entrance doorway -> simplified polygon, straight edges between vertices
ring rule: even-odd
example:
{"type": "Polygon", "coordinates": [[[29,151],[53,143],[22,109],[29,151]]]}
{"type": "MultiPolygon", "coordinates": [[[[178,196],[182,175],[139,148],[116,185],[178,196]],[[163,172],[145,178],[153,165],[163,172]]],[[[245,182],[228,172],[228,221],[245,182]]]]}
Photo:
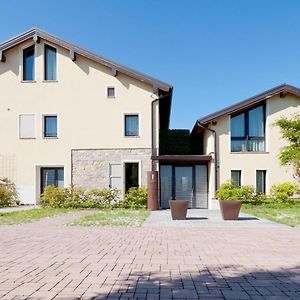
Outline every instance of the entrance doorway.
{"type": "Polygon", "coordinates": [[[180,200],[189,200],[189,208],[208,208],[208,187],[207,176],[207,165],[192,165],[188,166],[166,165],[160,165],[160,188],[161,208],[169,208],[169,203],[167,202],[171,199],[180,200]]]}
{"type": "Polygon", "coordinates": [[[125,182],[125,193],[132,187],[139,187],[139,163],[135,162],[127,162],[124,164],[125,182]]]}

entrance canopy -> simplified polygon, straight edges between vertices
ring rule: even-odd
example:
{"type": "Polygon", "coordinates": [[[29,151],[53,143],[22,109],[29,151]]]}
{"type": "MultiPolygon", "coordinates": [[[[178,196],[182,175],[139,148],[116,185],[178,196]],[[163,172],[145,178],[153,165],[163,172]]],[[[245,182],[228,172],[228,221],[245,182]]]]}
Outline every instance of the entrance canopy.
{"type": "Polygon", "coordinates": [[[210,155],[160,155],[158,156],[152,156],[152,160],[159,161],[160,163],[175,164],[175,163],[178,164],[182,163],[187,164],[204,164],[209,162],[212,160],[212,156],[210,155]]]}

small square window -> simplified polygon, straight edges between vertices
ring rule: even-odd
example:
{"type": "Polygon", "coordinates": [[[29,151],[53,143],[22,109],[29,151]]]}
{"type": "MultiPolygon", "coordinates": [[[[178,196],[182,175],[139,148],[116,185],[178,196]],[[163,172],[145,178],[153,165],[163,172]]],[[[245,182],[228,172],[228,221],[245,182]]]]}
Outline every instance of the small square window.
{"type": "Polygon", "coordinates": [[[108,87],[107,90],[107,97],[110,98],[115,98],[115,88],[113,87],[108,87]]]}
{"type": "Polygon", "coordinates": [[[139,116],[137,115],[125,115],[125,136],[139,136],[139,116]]]}
{"type": "Polygon", "coordinates": [[[44,116],[44,131],[43,136],[48,138],[51,137],[57,137],[57,116],[44,116]]]}

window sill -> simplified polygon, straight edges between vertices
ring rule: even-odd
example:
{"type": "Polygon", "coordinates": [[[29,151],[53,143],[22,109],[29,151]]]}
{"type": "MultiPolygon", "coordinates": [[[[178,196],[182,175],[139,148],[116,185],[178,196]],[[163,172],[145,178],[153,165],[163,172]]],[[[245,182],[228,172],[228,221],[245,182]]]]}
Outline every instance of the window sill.
{"type": "Polygon", "coordinates": [[[51,139],[49,140],[54,139],[58,139],[58,137],[43,137],[43,139],[51,139]]]}
{"type": "Polygon", "coordinates": [[[230,152],[230,154],[268,154],[271,152],[265,151],[242,151],[238,152],[230,152]]]}
{"type": "Polygon", "coordinates": [[[113,96],[107,96],[108,99],[115,99],[117,97],[113,96]]]}
{"type": "Polygon", "coordinates": [[[20,140],[34,140],[37,138],[35,137],[19,137],[20,140]]]}
{"type": "Polygon", "coordinates": [[[140,138],[140,136],[123,136],[126,138],[140,138]]]}
{"type": "Polygon", "coordinates": [[[21,83],[35,83],[38,81],[34,80],[22,80],[21,83]]]}
{"type": "Polygon", "coordinates": [[[41,82],[46,83],[56,83],[59,81],[57,80],[44,80],[41,82]]]}

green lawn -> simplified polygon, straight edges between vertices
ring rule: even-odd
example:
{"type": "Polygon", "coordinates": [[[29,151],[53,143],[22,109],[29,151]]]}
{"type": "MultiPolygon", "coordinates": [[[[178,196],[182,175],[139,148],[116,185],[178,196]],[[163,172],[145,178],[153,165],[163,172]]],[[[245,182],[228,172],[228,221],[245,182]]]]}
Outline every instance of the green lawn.
{"type": "Polygon", "coordinates": [[[10,225],[17,224],[28,223],[39,220],[46,217],[49,217],[65,213],[71,210],[69,209],[64,209],[44,208],[34,208],[34,209],[4,213],[0,213],[0,225],[10,225]]]}
{"type": "Polygon", "coordinates": [[[105,209],[98,213],[86,216],[78,219],[71,223],[71,225],[90,226],[102,226],[123,227],[138,227],[142,225],[145,220],[149,215],[148,211],[144,209],[135,210],[131,209],[105,209]]]}
{"type": "Polygon", "coordinates": [[[266,201],[261,204],[257,205],[247,203],[243,203],[242,208],[242,212],[273,221],[288,225],[293,227],[300,226],[300,200],[296,200],[289,203],[276,203],[273,201],[266,201]]]}

